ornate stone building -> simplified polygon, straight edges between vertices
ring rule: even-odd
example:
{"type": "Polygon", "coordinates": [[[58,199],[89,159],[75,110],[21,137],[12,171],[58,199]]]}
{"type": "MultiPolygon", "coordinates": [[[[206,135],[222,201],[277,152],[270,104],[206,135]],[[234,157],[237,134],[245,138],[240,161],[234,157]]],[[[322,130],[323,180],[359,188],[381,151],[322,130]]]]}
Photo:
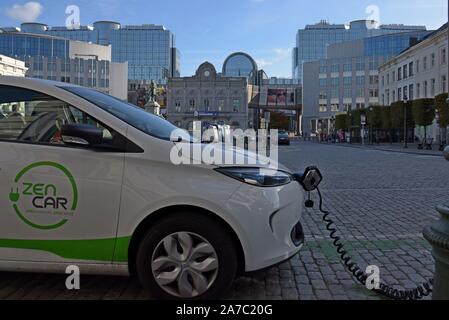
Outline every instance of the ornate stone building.
{"type": "Polygon", "coordinates": [[[205,62],[199,67],[194,76],[190,77],[169,78],[168,82],[167,91],[167,119],[179,127],[188,130],[193,130],[193,121],[201,121],[203,125],[212,124],[222,124],[231,126],[233,128],[240,128],[245,130],[253,125],[250,120],[248,105],[253,95],[253,86],[249,85],[247,78],[241,77],[228,77],[218,74],[214,66],[210,62],[205,62]]]}

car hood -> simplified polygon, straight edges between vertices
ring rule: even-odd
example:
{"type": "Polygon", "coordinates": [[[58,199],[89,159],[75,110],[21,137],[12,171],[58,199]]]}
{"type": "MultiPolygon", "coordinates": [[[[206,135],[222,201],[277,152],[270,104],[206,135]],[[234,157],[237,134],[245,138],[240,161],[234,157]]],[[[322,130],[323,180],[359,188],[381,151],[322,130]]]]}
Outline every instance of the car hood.
{"type": "Polygon", "coordinates": [[[291,171],[287,168],[279,163],[277,157],[270,158],[262,154],[258,155],[257,153],[239,148],[230,146],[222,143],[202,144],[177,143],[177,149],[181,152],[184,159],[190,162],[190,164],[205,165],[216,167],[251,167],[270,168],[282,170],[290,173],[291,171]]]}

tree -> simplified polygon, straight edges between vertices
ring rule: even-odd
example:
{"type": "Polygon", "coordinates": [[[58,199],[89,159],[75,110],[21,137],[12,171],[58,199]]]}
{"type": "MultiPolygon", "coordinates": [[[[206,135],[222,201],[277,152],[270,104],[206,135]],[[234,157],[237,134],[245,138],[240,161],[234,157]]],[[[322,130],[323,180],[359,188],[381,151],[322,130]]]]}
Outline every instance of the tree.
{"type": "Polygon", "coordinates": [[[412,111],[414,120],[417,126],[424,126],[424,138],[427,139],[427,127],[432,124],[435,119],[436,114],[435,109],[435,99],[418,99],[413,101],[412,111]]]}
{"type": "Polygon", "coordinates": [[[377,130],[381,129],[382,120],[381,116],[382,108],[384,108],[379,106],[376,106],[372,107],[372,110],[368,110],[367,115],[367,119],[368,123],[373,129],[377,129],[377,130]]]}
{"type": "Polygon", "coordinates": [[[446,141],[447,133],[447,128],[449,125],[449,106],[447,102],[448,96],[446,92],[435,97],[435,106],[439,113],[439,126],[442,130],[442,141],[446,141]]]}
{"type": "Polygon", "coordinates": [[[389,142],[392,143],[391,134],[392,125],[391,116],[391,107],[389,106],[384,106],[386,107],[382,107],[381,114],[381,129],[388,133],[389,133],[389,142]]]}
{"type": "Polygon", "coordinates": [[[285,130],[289,130],[290,124],[290,118],[284,114],[279,112],[271,112],[270,128],[272,129],[285,130]]]}
{"type": "Polygon", "coordinates": [[[391,104],[391,110],[390,114],[391,118],[391,125],[393,129],[399,129],[404,127],[404,102],[402,101],[397,101],[391,104]]]}
{"type": "Polygon", "coordinates": [[[376,141],[379,142],[378,139],[378,133],[381,128],[381,108],[383,107],[377,106],[371,106],[367,111],[367,122],[369,126],[370,130],[369,132],[371,141],[374,141],[374,136],[375,138],[376,136],[376,141]],[[375,136],[372,133],[376,132],[375,136]]]}
{"type": "Polygon", "coordinates": [[[336,116],[335,125],[337,130],[347,130],[350,126],[349,122],[349,118],[348,114],[339,114],[337,115],[336,116]]]}
{"type": "Polygon", "coordinates": [[[392,126],[391,121],[391,108],[390,106],[386,106],[381,108],[381,129],[387,131],[391,130],[392,126]]]}

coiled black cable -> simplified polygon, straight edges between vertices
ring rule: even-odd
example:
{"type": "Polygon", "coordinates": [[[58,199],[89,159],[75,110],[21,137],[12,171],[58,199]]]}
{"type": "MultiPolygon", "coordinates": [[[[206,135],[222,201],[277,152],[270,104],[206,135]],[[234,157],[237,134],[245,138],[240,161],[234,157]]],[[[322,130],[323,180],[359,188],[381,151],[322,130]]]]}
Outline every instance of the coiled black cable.
{"type": "MultiPolygon", "coordinates": [[[[338,230],[334,227],[335,223],[330,217],[330,212],[323,209],[323,198],[320,190],[317,188],[320,202],[319,203],[319,209],[323,215],[323,220],[326,224],[326,228],[330,233],[330,237],[333,241],[333,245],[337,248],[337,251],[347,269],[362,285],[366,286],[366,284],[368,277],[364,271],[353,261],[353,259],[345,248],[345,245],[341,242],[341,238],[337,234],[338,230]]],[[[414,289],[408,290],[399,290],[387,285],[388,284],[380,283],[379,289],[373,291],[391,299],[398,300],[419,300],[430,295],[432,293],[433,279],[421,285],[414,289]]]]}

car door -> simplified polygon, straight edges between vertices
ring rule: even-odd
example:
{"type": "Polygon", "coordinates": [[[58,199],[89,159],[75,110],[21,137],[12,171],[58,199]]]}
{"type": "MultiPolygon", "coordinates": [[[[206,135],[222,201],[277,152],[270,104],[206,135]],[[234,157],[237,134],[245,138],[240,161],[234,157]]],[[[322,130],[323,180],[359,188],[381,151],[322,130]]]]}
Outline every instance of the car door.
{"type": "Polygon", "coordinates": [[[95,150],[88,147],[72,147],[64,144],[60,127],[66,124],[89,124],[103,129],[104,144],[112,143],[121,136],[112,129],[108,128],[85,112],[74,106],[41,92],[16,87],[0,85],[0,106],[10,113],[0,120],[0,260],[6,261],[51,262],[64,262],[108,263],[112,261],[116,238],[124,163],[124,153],[110,150],[104,151],[95,150]]]}

